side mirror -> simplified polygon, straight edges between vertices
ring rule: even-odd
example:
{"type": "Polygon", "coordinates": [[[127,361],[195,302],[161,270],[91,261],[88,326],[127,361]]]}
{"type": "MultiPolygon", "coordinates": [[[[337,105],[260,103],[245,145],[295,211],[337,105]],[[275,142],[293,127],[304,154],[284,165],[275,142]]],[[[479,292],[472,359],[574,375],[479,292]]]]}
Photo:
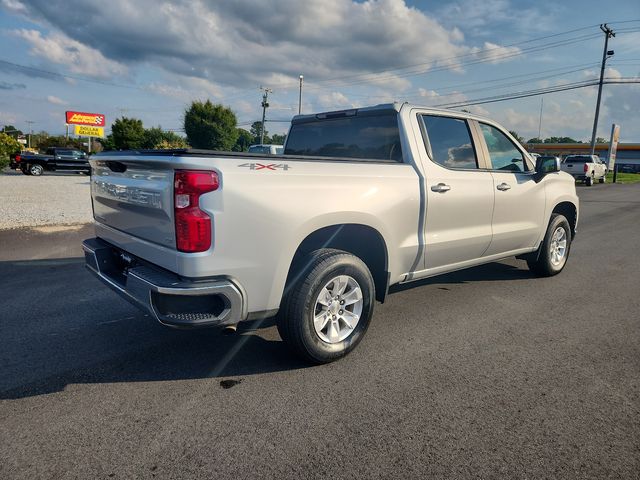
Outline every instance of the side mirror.
{"type": "Polygon", "coordinates": [[[551,158],[536,158],[536,164],[535,181],[538,182],[544,178],[547,174],[561,171],[560,162],[558,158],[555,157],[551,158]]]}

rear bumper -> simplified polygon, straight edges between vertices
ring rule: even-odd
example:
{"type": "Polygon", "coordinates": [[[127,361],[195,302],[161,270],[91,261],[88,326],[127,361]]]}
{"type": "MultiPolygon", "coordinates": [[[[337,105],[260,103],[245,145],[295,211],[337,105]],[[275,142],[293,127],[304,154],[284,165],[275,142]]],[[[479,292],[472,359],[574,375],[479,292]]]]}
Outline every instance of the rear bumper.
{"type": "Polygon", "coordinates": [[[229,279],[224,278],[196,281],[185,279],[153,265],[141,262],[125,252],[98,238],[93,238],[83,241],[86,267],[110,288],[135,305],[149,312],[162,324],[173,327],[189,327],[222,326],[237,323],[247,317],[247,304],[239,287],[229,279]]]}

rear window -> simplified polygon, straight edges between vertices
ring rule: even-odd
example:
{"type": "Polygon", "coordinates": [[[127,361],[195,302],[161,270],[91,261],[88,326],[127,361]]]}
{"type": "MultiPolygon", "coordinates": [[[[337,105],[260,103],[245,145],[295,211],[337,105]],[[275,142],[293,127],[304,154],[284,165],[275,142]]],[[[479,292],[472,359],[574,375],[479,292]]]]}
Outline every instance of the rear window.
{"type": "Polygon", "coordinates": [[[284,153],[288,155],[316,156],[367,159],[393,161],[402,162],[402,155],[397,116],[396,112],[375,115],[359,115],[294,124],[291,127],[284,153]]]}
{"type": "Polygon", "coordinates": [[[248,153],[256,153],[269,154],[270,152],[270,147],[266,146],[252,146],[248,148],[248,153]]]}
{"type": "Polygon", "coordinates": [[[594,160],[590,157],[586,156],[574,156],[570,157],[567,157],[565,160],[566,163],[589,163],[593,161],[594,160]]]}

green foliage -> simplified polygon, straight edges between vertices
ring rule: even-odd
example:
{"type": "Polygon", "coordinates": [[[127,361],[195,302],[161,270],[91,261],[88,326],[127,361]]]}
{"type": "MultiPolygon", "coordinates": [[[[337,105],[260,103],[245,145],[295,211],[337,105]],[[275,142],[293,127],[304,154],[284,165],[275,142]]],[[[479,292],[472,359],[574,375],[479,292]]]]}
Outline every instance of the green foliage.
{"type": "Polygon", "coordinates": [[[286,135],[282,134],[273,134],[270,139],[270,143],[272,144],[283,145],[286,139],[286,135]]]}
{"type": "Polygon", "coordinates": [[[521,137],[517,132],[510,130],[509,129],[509,133],[520,143],[524,143],[524,137],[521,137]]]}
{"type": "Polygon", "coordinates": [[[583,143],[580,141],[578,141],[570,137],[550,137],[545,139],[544,138],[544,143],[583,143]]]}
{"type": "Polygon", "coordinates": [[[236,127],[237,121],[235,113],[231,109],[219,104],[213,104],[209,99],[205,102],[195,101],[191,105],[185,112],[184,125],[188,143],[195,148],[199,148],[217,150],[224,150],[228,151],[232,149],[236,143],[239,133],[236,127]]]}
{"type": "Polygon", "coordinates": [[[252,144],[259,144],[261,143],[268,144],[271,143],[268,134],[268,132],[265,127],[264,137],[264,141],[262,143],[261,139],[262,121],[257,121],[252,124],[250,128],[250,132],[252,136],[252,144]]]}
{"type": "Polygon", "coordinates": [[[253,138],[252,134],[248,131],[242,128],[238,128],[238,137],[234,146],[233,145],[232,151],[241,152],[248,151],[249,146],[253,144],[253,138]]]}
{"type": "Polygon", "coordinates": [[[9,163],[9,156],[12,154],[21,152],[21,146],[16,139],[9,135],[5,133],[0,133],[0,169],[6,167],[9,163]]]}
{"type": "Polygon", "coordinates": [[[134,118],[121,117],[112,124],[112,137],[115,148],[121,150],[127,150],[143,148],[145,133],[142,121],[134,118]]]}
{"type": "Polygon", "coordinates": [[[185,139],[173,132],[163,131],[161,127],[153,127],[144,130],[144,138],[142,148],[149,149],[165,149],[188,148],[188,145],[185,139]]]}
{"type": "Polygon", "coordinates": [[[543,143],[543,140],[537,137],[535,137],[530,139],[525,143],[543,143]]]}
{"type": "Polygon", "coordinates": [[[98,141],[102,146],[103,150],[116,150],[116,148],[115,143],[113,138],[113,134],[109,134],[104,138],[99,138],[98,141]]]}
{"type": "Polygon", "coordinates": [[[596,139],[596,143],[602,144],[603,143],[608,143],[608,140],[602,137],[597,137],[596,139]]]}
{"type": "Polygon", "coordinates": [[[23,132],[17,129],[17,128],[12,125],[5,125],[2,130],[2,133],[5,133],[14,138],[17,139],[18,136],[23,134],[23,132]]]}
{"type": "Polygon", "coordinates": [[[40,133],[37,138],[32,139],[32,146],[36,147],[40,150],[44,150],[50,147],[70,147],[86,151],[86,146],[84,146],[84,139],[76,138],[71,138],[67,139],[65,135],[53,136],[45,136],[40,133]]]}

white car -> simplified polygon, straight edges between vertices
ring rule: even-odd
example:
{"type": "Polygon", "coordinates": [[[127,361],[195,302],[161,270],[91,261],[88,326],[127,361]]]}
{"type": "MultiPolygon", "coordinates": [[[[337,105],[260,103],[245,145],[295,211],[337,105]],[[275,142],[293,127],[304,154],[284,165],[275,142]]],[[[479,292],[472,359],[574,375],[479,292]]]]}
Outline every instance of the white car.
{"type": "Polygon", "coordinates": [[[534,161],[508,131],[490,119],[461,112],[428,108],[404,103],[293,117],[283,156],[211,151],[106,152],[91,156],[91,187],[96,237],[84,242],[87,267],[118,293],[148,311],[163,324],[176,327],[234,325],[239,321],[276,316],[280,335],[295,352],[311,362],[321,363],[339,359],[357,346],[367,331],[377,301],[384,302],[390,287],[514,256],[526,260],[530,269],[541,277],[558,274],[565,266],[577,227],[579,205],[573,177],[561,171],[557,159],[534,161]]]}

